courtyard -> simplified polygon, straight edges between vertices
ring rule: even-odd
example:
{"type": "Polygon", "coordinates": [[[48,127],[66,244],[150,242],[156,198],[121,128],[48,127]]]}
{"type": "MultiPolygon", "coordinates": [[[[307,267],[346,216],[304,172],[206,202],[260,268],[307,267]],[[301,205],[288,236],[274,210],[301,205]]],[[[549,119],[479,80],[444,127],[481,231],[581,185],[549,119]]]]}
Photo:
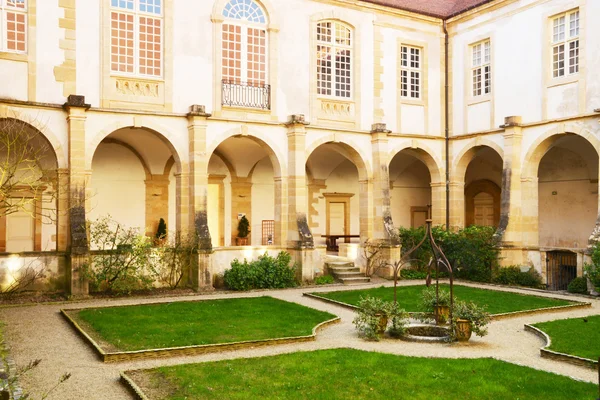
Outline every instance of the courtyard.
{"type": "MultiPolygon", "coordinates": [[[[17,365],[22,366],[34,359],[43,359],[39,366],[20,378],[20,385],[35,398],[54,385],[63,373],[69,372],[73,375],[50,395],[49,399],[135,399],[121,380],[122,371],[153,370],[146,373],[171,377],[170,384],[162,384],[164,398],[250,398],[255,397],[305,398],[310,395],[319,398],[359,398],[368,394],[374,398],[382,398],[406,387],[406,393],[416,398],[430,398],[446,394],[447,398],[481,398],[491,394],[497,398],[513,398],[517,394],[523,398],[533,398],[542,392],[546,398],[596,398],[597,372],[592,369],[539,357],[545,342],[524,329],[524,325],[564,319],[582,319],[600,312],[600,301],[552,293],[552,297],[568,302],[577,301],[591,302],[591,308],[554,310],[493,321],[489,326],[489,335],[459,344],[412,343],[386,338],[379,342],[370,342],[358,337],[352,322],[355,314],[351,309],[304,296],[308,292],[337,292],[360,289],[378,289],[382,282],[365,285],[259,291],[241,294],[222,293],[158,298],[122,298],[63,303],[5,307],[0,309],[0,318],[4,323],[5,340],[17,365]],[[247,299],[260,302],[265,297],[289,306],[299,305],[308,312],[327,313],[341,317],[340,323],[325,327],[317,333],[314,341],[244,348],[198,355],[136,360],[113,363],[102,363],[92,347],[74,330],[60,313],[60,309],[123,309],[117,306],[196,304],[211,300],[240,301],[247,299]],[[422,387],[401,385],[409,377],[399,371],[412,365],[422,372],[422,387]],[[185,383],[195,381],[199,391],[175,393],[171,382],[185,383]],[[333,357],[339,359],[351,373],[333,378],[336,366],[324,361],[333,357]],[[228,392],[222,389],[229,386],[228,380],[239,375],[251,380],[258,375],[262,377],[253,384],[241,381],[228,392]],[[208,368],[215,373],[211,384],[203,377],[202,368],[208,368]],[[502,379],[490,382],[489,373],[501,369],[502,379]],[[477,375],[460,384],[465,370],[477,375]],[[363,360],[369,367],[351,364],[353,360],[363,360]],[[289,378],[300,389],[291,391],[289,378]],[[386,355],[427,358],[390,358],[386,355]],[[263,391],[271,381],[273,391],[263,391]],[[228,378],[227,370],[238,372],[228,378]],[[259,371],[273,371],[267,377],[259,371]],[[221,362],[216,364],[201,364],[207,362],[221,362]],[[396,376],[397,382],[388,384],[396,376]],[[515,385],[515,391],[510,390],[510,385],[515,385]],[[491,358],[496,360],[470,360],[491,358]]],[[[507,293],[547,297],[551,294],[523,289],[502,288],[462,283],[465,288],[497,289],[507,293]]],[[[157,381],[134,372],[131,379],[154,394],[151,383],[157,381]]],[[[140,316],[137,321],[121,317],[123,327],[135,331],[144,318],[140,316]]],[[[223,334],[237,334],[241,330],[223,317],[223,334]]],[[[411,289],[415,282],[402,281],[399,288],[399,300],[403,289],[411,289]]],[[[289,325],[274,312],[272,325],[289,325]]],[[[290,332],[272,332],[272,337],[286,336],[290,332]]],[[[316,325],[321,319],[307,321],[309,325],[316,325]]],[[[260,318],[269,319],[268,313],[260,318]]]]}

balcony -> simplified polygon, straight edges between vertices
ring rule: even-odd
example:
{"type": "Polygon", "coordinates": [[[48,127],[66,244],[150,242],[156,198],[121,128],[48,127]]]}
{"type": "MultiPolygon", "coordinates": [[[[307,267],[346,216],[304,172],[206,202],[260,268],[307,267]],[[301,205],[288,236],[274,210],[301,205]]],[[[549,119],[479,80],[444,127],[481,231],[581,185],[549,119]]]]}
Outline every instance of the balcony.
{"type": "Polygon", "coordinates": [[[264,84],[240,82],[236,82],[229,80],[222,80],[222,105],[226,106],[235,107],[253,108],[263,110],[270,110],[271,106],[271,90],[270,85],[264,84]]]}

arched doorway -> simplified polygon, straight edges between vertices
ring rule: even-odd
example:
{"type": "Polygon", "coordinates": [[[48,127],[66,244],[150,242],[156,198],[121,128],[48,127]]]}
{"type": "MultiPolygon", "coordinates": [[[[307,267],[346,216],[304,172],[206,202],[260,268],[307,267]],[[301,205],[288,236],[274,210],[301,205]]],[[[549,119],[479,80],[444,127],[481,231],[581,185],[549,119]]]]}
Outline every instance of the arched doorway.
{"type": "Polygon", "coordinates": [[[465,198],[465,226],[476,225],[497,227],[500,219],[501,188],[502,182],[503,160],[496,150],[486,146],[481,146],[474,149],[467,167],[464,178],[465,184],[464,194],[465,198]]]}

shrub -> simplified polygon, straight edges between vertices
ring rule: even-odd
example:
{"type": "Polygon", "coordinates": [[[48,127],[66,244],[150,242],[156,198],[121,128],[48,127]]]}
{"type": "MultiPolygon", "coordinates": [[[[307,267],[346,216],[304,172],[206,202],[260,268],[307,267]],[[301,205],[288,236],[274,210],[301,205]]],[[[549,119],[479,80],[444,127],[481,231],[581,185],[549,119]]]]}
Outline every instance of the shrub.
{"type": "Polygon", "coordinates": [[[588,293],[587,284],[587,279],[584,277],[576,277],[576,278],[572,280],[569,284],[567,289],[569,293],[586,294],[588,293]]]}
{"type": "Polygon", "coordinates": [[[315,284],[318,285],[332,284],[334,283],[334,279],[333,276],[329,275],[322,275],[324,276],[320,276],[315,279],[315,284]]]}
{"type": "Polygon", "coordinates": [[[160,218],[159,222],[155,236],[156,239],[161,240],[166,238],[167,234],[167,228],[166,223],[163,218],[160,218]]]}
{"type": "Polygon", "coordinates": [[[290,267],[291,255],[286,252],[280,252],[275,259],[266,253],[258,258],[258,260],[249,262],[245,260],[242,262],[236,259],[231,263],[231,269],[226,270],[224,274],[224,280],[225,284],[229,289],[242,291],[256,289],[284,288],[296,286],[296,270],[295,266],[290,267]]]}
{"type": "Polygon", "coordinates": [[[390,335],[397,337],[402,335],[408,322],[408,313],[404,310],[399,308],[398,303],[391,302],[387,302],[379,298],[369,297],[361,298],[358,305],[357,315],[353,321],[353,323],[361,336],[369,340],[379,341],[381,334],[381,328],[384,332],[391,321],[392,327],[390,331],[390,335]],[[385,326],[380,325],[383,319],[385,326]]]}
{"type": "Polygon", "coordinates": [[[131,291],[151,288],[156,274],[150,261],[151,239],[141,233],[136,229],[124,227],[108,216],[99,219],[89,224],[89,233],[90,247],[97,250],[82,267],[83,276],[89,280],[91,292],[97,292],[130,293],[131,291]]]}
{"type": "Polygon", "coordinates": [[[246,238],[248,235],[250,231],[249,230],[250,225],[248,219],[244,216],[243,215],[238,224],[238,229],[237,227],[238,233],[238,237],[241,238],[246,238]]]}
{"type": "MultiPolygon", "coordinates": [[[[452,266],[454,270],[455,277],[473,281],[490,282],[492,277],[492,270],[496,266],[499,252],[496,241],[494,237],[495,229],[491,227],[474,225],[455,232],[447,231],[439,226],[432,228],[432,234],[437,244],[441,247],[452,266]]],[[[418,228],[399,228],[399,235],[403,252],[407,252],[422,240],[425,233],[425,227],[418,228]]],[[[415,251],[410,257],[417,261],[412,264],[413,269],[424,271],[432,255],[429,243],[426,241],[421,248],[415,251]]]]}
{"type": "Polygon", "coordinates": [[[542,276],[532,267],[526,272],[522,272],[520,267],[516,266],[511,266],[507,267],[501,267],[494,270],[492,281],[495,283],[506,285],[516,285],[528,287],[538,288],[542,286],[542,276]]]}
{"type": "Polygon", "coordinates": [[[436,296],[436,287],[432,285],[432,286],[425,288],[422,292],[422,300],[421,307],[423,311],[428,312],[434,312],[434,306],[450,306],[450,291],[439,288],[438,292],[438,296],[436,296]]]}
{"type": "MultiPolygon", "coordinates": [[[[410,280],[425,280],[427,277],[427,271],[423,271],[414,269],[402,269],[400,272],[400,278],[410,280]]],[[[449,273],[440,271],[440,278],[447,278],[449,273]]],[[[436,272],[432,270],[432,279],[436,279],[436,272]]]]}

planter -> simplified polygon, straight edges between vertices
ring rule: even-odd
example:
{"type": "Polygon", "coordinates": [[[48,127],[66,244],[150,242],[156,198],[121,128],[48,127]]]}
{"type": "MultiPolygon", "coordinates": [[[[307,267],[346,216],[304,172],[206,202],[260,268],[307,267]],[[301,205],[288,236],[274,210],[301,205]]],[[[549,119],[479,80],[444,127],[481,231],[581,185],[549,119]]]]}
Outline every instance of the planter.
{"type": "Polygon", "coordinates": [[[386,331],[388,323],[388,316],[386,315],[378,314],[374,315],[379,318],[379,323],[377,328],[377,332],[378,334],[382,334],[386,331]]]}
{"type": "Polygon", "coordinates": [[[435,320],[438,325],[443,324],[445,324],[448,320],[449,315],[450,307],[445,305],[441,305],[439,306],[434,306],[434,316],[435,320]]]}
{"type": "Polygon", "coordinates": [[[248,238],[246,237],[242,238],[238,237],[236,237],[236,245],[239,246],[247,246],[248,244],[248,238]]]}
{"type": "Polygon", "coordinates": [[[456,322],[456,332],[455,330],[456,339],[460,342],[467,342],[470,338],[472,334],[471,321],[463,319],[458,319],[456,322]]]}

